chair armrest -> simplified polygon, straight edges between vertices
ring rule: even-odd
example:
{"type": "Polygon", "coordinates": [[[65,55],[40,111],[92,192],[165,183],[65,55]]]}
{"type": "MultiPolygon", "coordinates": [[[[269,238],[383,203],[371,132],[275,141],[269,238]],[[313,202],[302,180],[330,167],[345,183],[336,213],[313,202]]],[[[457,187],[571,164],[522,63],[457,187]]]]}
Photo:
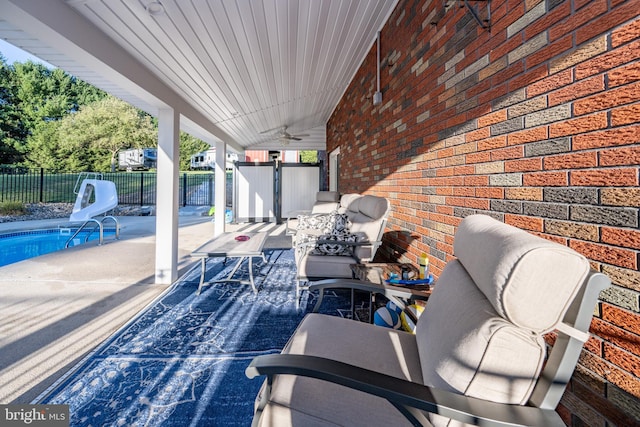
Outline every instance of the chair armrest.
{"type": "Polygon", "coordinates": [[[328,289],[351,289],[381,294],[392,301],[401,308],[405,308],[404,300],[408,300],[412,298],[425,298],[420,292],[404,287],[398,287],[391,285],[383,285],[370,282],[352,279],[327,279],[314,282],[308,286],[309,293],[316,290],[319,292],[318,300],[312,311],[317,313],[324,298],[324,291],[328,289]]]}
{"type": "Polygon", "coordinates": [[[323,244],[323,243],[340,245],[357,247],[361,246],[378,245],[382,244],[382,241],[376,241],[364,240],[352,242],[339,240],[331,240],[319,239],[312,243],[315,244],[323,244]]]}
{"type": "Polygon", "coordinates": [[[278,374],[298,375],[327,381],[387,399],[411,420],[415,412],[411,408],[434,413],[473,425],[492,426],[557,426],[562,427],[566,425],[554,410],[525,406],[496,403],[441,390],[326,358],[303,355],[279,354],[259,356],[253,359],[245,372],[248,378],[252,379],[260,375],[267,375],[269,379],[278,374]]]}
{"type": "Polygon", "coordinates": [[[334,240],[318,239],[296,245],[300,247],[309,246],[315,246],[318,244],[328,244],[348,246],[358,247],[363,246],[377,245],[381,245],[383,241],[375,241],[365,240],[352,242],[340,240],[334,240]]]}
{"type": "Polygon", "coordinates": [[[297,230],[297,223],[296,226],[292,226],[291,222],[291,218],[287,218],[286,220],[285,233],[287,235],[295,235],[297,230]]]}
{"type": "MultiPolygon", "coordinates": [[[[343,246],[349,246],[355,249],[355,248],[359,247],[370,246],[375,248],[383,243],[380,241],[371,241],[367,240],[352,242],[337,240],[314,239],[303,243],[295,243],[296,250],[301,251],[305,253],[311,249],[315,248],[319,244],[327,244],[343,246]]],[[[357,262],[361,262],[361,259],[355,257],[357,262]]]]}
{"type": "MultiPolygon", "coordinates": [[[[363,247],[367,246],[368,247],[376,248],[382,244],[382,241],[373,241],[365,240],[352,242],[339,240],[314,239],[303,243],[296,243],[294,247],[298,250],[307,251],[315,247],[320,244],[328,244],[342,246],[348,246],[354,248],[363,247]]],[[[358,257],[357,262],[362,262],[358,257]]]]}

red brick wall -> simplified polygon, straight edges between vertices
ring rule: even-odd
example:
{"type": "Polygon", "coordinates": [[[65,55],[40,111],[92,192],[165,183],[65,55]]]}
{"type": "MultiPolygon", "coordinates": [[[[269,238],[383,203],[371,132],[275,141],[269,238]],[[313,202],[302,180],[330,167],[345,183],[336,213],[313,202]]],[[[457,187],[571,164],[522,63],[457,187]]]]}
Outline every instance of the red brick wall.
{"type": "Polygon", "coordinates": [[[382,255],[416,263],[419,253],[428,251],[435,276],[452,256],[452,240],[458,222],[470,213],[483,213],[569,246],[588,256],[595,268],[611,276],[614,286],[603,293],[592,326],[593,337],[587,344],[576,373],[558,409],[568,425],[638,425],[640,418],[640,275],[638,267],[640,248],[639,215],[640,107],[640,0],[492,0],[491,32],[481,29],[467,11],[454,3],[442,14],[443,0],[401,0],[381,33],[382,79],[383,102],[375,107],[371,98],[376,89],[376,53],[374,45],[328,123],[328,151],[341,147],[339,191],[368,193],[388,197],[394,203],[382,255]]]}

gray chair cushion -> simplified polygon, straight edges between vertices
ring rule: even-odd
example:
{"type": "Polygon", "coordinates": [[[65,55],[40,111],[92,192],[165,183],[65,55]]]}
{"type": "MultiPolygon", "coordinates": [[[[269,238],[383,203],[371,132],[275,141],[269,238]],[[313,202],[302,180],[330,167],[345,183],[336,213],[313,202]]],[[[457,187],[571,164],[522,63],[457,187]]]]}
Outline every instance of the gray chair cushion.
{"type": "MultiPolygon", "coordinates": [[[[390,210],[390,202],[385,198],[366,195],[358,199],[357,205],[359,210],[350,214],[348,213],[350,221],[350,232],[357,235],[359,241],[368,241],[372,242],[379,241],[382,237],[385,222],[390,210]]],[[[356,247],[355,254],[360,260],[370,261],[375,254],[372,251],[370,246],[356,247]]]]}
{"type": "Polygon", "coordinates": [[[311,213],[314,214],[325,213],[329,213],[338,209],[340,205],[339,201],[340,199],[339,193],[334,191],[319,191],[316,195],[316,200],[312,208],[311,213]]]}
{"type": "MultiPolygon", "coordinates": [[[[422,381],[415,339],[413,335],[402,331],[392,330],[341,318],[317,314],[309,314],[305,318],[282,353],[303,354],[330,358],[419,383],[422,381]]],[[[404,417],[386,400],[334,384],[309,378],[280,375],[274,379],[270,403],[261,419],[262,426],[304,425],[372,426],[377,425],[402,426],[410,425],[404,417]]]]}
{"type": "Polygon", "coordinates": [[[321,277],[342,278],[352,278],[352,273],[350,265],[356,262],[352,257],[344,256],[337,256],[315,255],[308,253],[304,253],[296,251],[295,255],[298,269],[297,273],[299,277],[321,277]]]}
{"type": "Polygon", "coordinates": [[[358,212],[359,210],[358,203],[359,205],[359,199],[363,197],[361,194],[353,193],[349,193],[343,195],[340,199],[340,206],[339,211],[342,213],[358,212]]]}
{"type": "Polygon", "coordinates": [[[388,212],[389,208],[389,204],[388,199],[374,196],[366,195],[361,197],[358,202],[358,211],[362,214],[366,216],[370,219],[376,219],[374,220],[382,219],[388,212]]]}
{"type": "MultiPolygon", "coordinates": [[[[448,263],[441,274],[425,310],[416,327],[416,334],[425,384],[479,398],[502,403],[525,404],[529,399],[543,365],[546,349],[542,335],[560,322],[572,300],[589,271],[589,262],[571,249],[546,240],[482,215],[474,215],[464,219],[458,228],[454,239],[454,249],[457,259],[448,263]]],[[[436,415],[430,415],[434,425],[458,425],[436,415]]]]}
{"type": "MultiPolygon", "coordinates": [[[[528,400],[542,366],[546,352],[542,336],[516,326],[499,316],[489,302],[475,285],[460,262],[455,260],[447,264],[416,326],[416,336],[425,384],[466,395],[504,403],[523,404],[528,400]]],[[[435,425],[448,425],[436,417],[431,417],[435,425]]]]}
{"type": "Polygon", "coordinates": [[[589,272],[590,266],[587,259],[570,248],[541,238],[483,215],[472,215],[462,221],[456,233],[454,243],[454,253],[471,277],[499,314],[515,324],[542,333],[551,330],[562,319],[571,301],[589,272]]]}
{"type": "Polygon", "coordinates": [[[334,191],[318,191],[316,194],[316,202],[339,202],[340,198],[340,196],[338,192],[334,191]]]}

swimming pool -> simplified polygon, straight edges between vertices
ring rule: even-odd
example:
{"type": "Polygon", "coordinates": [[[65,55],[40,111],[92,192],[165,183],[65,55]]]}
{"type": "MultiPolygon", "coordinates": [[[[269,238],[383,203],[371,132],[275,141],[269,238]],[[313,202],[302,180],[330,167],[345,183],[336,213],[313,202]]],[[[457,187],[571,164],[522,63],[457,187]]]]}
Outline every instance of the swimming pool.
{"type": "MultiPolygon", "coordinates": [[[[7,233],[0,236],[0,267],[30,258],[65,249],[66,243],[76,230],[67,228],[55,228],[57,229],[36,230],[7,233]]],[[[70,247],[84,243],[88,232],[82,232],[70,243],[70,247]]],[[[90,234],[88,240],[99,239],[99,233],[95,231],[90,234]]],[[[115,230],[105,229],[104,236],[106,237],[115,235],[115,230]]]]}

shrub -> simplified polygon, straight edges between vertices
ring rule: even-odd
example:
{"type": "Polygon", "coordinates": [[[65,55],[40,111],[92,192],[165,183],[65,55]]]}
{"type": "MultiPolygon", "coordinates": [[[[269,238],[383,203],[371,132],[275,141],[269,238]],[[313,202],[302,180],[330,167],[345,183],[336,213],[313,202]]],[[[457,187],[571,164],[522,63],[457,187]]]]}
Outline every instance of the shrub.
{"type": "Polygon", "coordinates": [[[2,202],[0,205],[0,215],[6,216],[15,215],[23,215],[27,213],[25,206],[20,202],[2,202]]]}

